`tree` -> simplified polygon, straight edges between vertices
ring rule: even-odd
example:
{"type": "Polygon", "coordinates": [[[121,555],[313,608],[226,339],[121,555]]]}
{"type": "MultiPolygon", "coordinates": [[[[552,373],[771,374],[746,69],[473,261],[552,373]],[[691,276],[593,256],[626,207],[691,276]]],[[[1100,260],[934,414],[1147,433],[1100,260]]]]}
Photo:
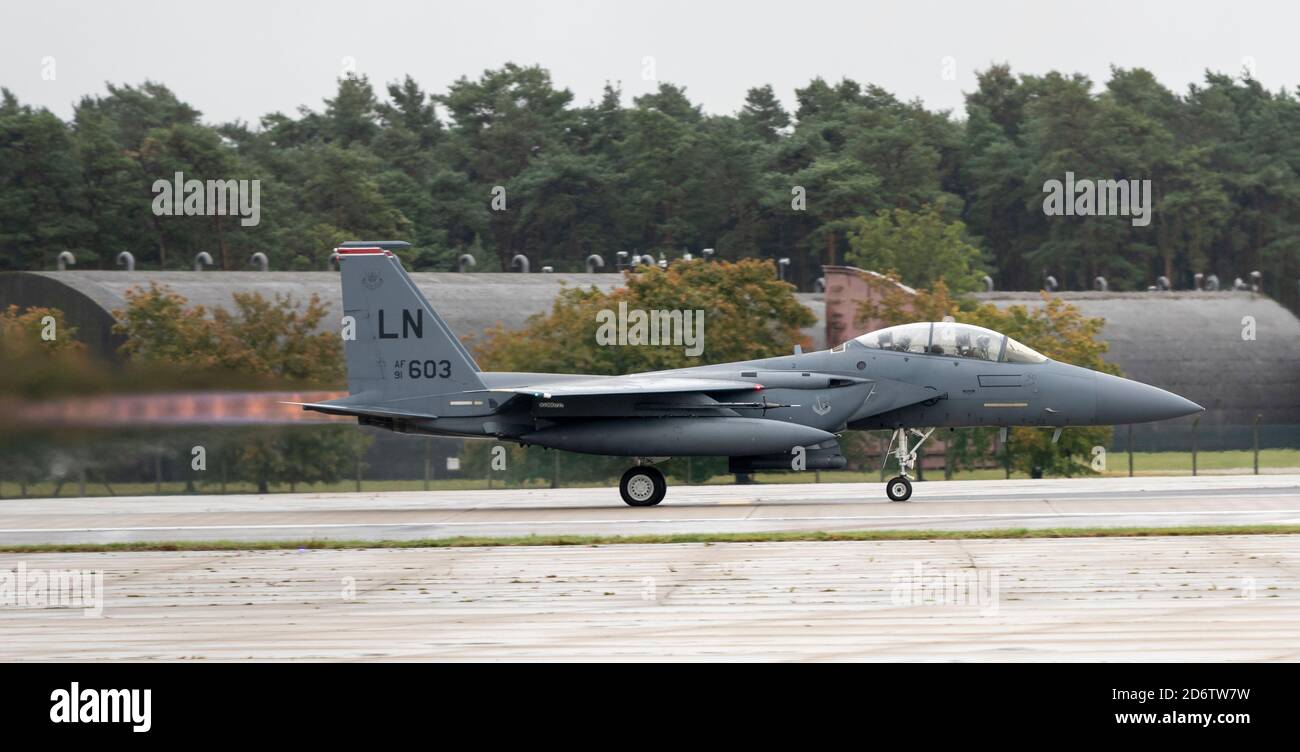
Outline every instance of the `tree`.
{"type": "Polygon", "coordinates": [[[375,105],[381,119],[385,132],[395,129],[400,129],[415,136],[420,149],[427,150],[436,145],[444,136],[442,124],[438,118],[435,104],[431,96],[421,88],[415,80],[407,75],[400,84],[391,82],[387,87],[390,103],[379,103],[375,105]]]}
{"type": "Polygon", "coordinates": [[[0,360],[7,363],[19,362],[23,358],[42,353],[49,355],[72,352],[85,352],[85,346],[77,338],[77,328],[67,325],[64,313],[58,309],[43,307],[32,307],[21,310],[16,304],[0,310],[0,351],[5,354],[0,360]]]}
{"type": "Polygon", "coordinates": [[[68,325],[65,314],[59,309],[40,307],[21,309],[14,304],[0,310],[0,363],[6,364],[0,370],[0,402],[11,396],[27,399],[41,398],[79,384],[84,373],[91,369],[85,346],[77,337],[77,328],[68,325]]]}
{"type": "MultiPolygon", "coordinates": [[[[81,106],[75,113],[73,124],[75,152],[80,171],[80,184],[77,189],[89,228],[81,244],[87,247],[77,253],[79,264],[105,265],[114,261],[119,252],[129,251],[145,260],[156,247],[159,265],[165,264],[168,238],[163,231],[164,219],[151,214],[145,166],[139,158],[139,151],[131,152],[121,141],[119,128],[102,109],[81,106]]],[[[170,181],[173,172],[165,172],[165,176],[170,181]]],[[[154,173],[154,177],[164,177],[164,173],[154,173]]]]}
{"type": "Polygon", "coordinates": [[[627,136],[619,145],[622,172],[625,176],[627,200],[623,202],[622,224],[632,229],[634,247],[644,252],[675,252],[683,245],[697,241],[686,213],[702,188],[697,166],[702,154],[699,144],[699,132],[690,113],[695,111],[679,101],[680,92],[673,90],[672,95],[638,97],[637,107],[629,112],[625,124],[627,136]]]}
{"type": "Polygon", "coordinates": [[[707,262],[700,260],[676,262],[663,269],[647,265],[624,273],[626,286],[606,293],[596,288],[570,288],[560,293],[548,314],[533,316],[523,328],[512,330],[496,327],[475,344],[476,357],[486,370],[620,374],[761,358],[790,353],[795,344],[806,343],[799,329],[815,324],[815,316],[794,297],[792,286],[776,279],[772,263],[749,259],[736,262],[707,262]],[[704,347],[699,357],[689,356],[682,345],[644,346],[603,346],[596,337],[601,325],[598,311],[618,311],[621,304],[630,310],[703,311],[704,347]]]}
{"type": "Polygon", "coordinates": [[[612,205],[616,178],[603,159],[596,156],[579,156],[564,151],[540,158],[531,163],[514,182],[514,193],[518,206],[513,234],[526,247],[532,249],[538,262],[545,262],[562,269],[581,270],[586,254],[605,250],[607,240],[614,232],[612,205]]]}
{"type": "Polygon", "coordinates": [[[130,250],[143,268],[177,268],[199,251],[209,251],[231,269],[256,249],[278,269],[326,269],[329,250],[341,240],[381,236],[410,240],[416,247],[403,258],[414,269],[448,269],[473,246],[482,251],[476,271],[506,270],[517,253],[570,270],[589,252],[665,255],[714,248],[718,258],[790,258],[789,278],[808,290],[824,265],[844,262],[856,223],[884,211],[936,212],[944,223],[964,222],[963,243],[981,250],[986,270],[1003,289],[1035,289],[1049,273],[1066,289],[1087,289],[1102,275],[1114,290],[1144,289],[1162,275],[1184,288],[1198,272],[1228,280],[1259,269],[1267,292],[1300,311],[1300,106],[1294,91],[1268,91],[1249,74],[1210,73],[1183,92],[1171,91],[1146,70],[1114,67],[1104,83],[1065,70],[1025,76],[1000,63],[979,72],[962,118],[906,101],[869,82],[815,79],[794,90],[793,114],[770,85],[751,87],[736,114],[708,114],[677,84],[666,82],[625,104],[617,85],[607,84],[598,100],[581,106],[543,68],[509,63],[431,94],[407,75],[377,91],[365,76],[346,74],[320,106],[268,113],[255,124],[202,122],[199,112],[161,84],[116,85],[79,101],[70,122],[21,104],[7,91],[0,102],[0,269],[47,269],[62,250],[75,252],[80,268],[110,268],[119,251],[130,250]],[[179,170],[195,178],[261,179],[261,224],[245,228],[230,217],[159,217],[150,212],[151,185],[179,170]],[[1135,227],[1128,216],[1057,216],[1044,213],[1044,184],[1070,173],[1080,179],[1151,181],[1150,223],[1135,227]]]}
{"type": "Polygon", "coordinates": [[[345,380],[344,360],[340,340],[335,331],[320,331],[320,325],[329,310],[314,293],[303,307],[290,295],[278,293],[272,301],[256,293],[233,293],[234,309],[228,313],[223,307],[213,310],[214,339],[221,367],[245,373],[264,375],[291,382],[313,384],[325,387],[341,387],[345,380]]]}
{"type": "Polygon", "coordinates": [[[17,99],[8,89],[0,89],[0,270],[43,269],[62,251],[69,250],[89,262],[95,257],[87,242],[96,228],[85,216],[82,190],[81,169],[72,132],[64,123],[46,109],[35,110],[19,104],[17,99]]]}
{"type": "Polygon", "coordinates": [[[322,117],[322,123],[325,140],[345,148],[355,143],[368,145],[379,131],[379,104],[367,77],[349,73],[338,80],[339,86],[335,97],[325,100],[326,107],[322,117]]]}
{"type": "Polygon", "coordinates": [[[107,84],[108,97],[83,97],[76,107],[76,114],[93,113],[101,116],[113,126],[118,141],[129,153],[137,151],[150,131],[175,125],[198,125],[201,112],[181,101],[167,86],[148,80],[139,86],[107,84]]]}
{"type": "Polygon", "coordinates": [[[252,429],[244,431],[241,439],[225,447],[236,472],[235,477],[254,483],[260,493],[268,493],[272,485],[287,485],[293,493],[300,484],[335,483],[352,474],[361,454],[370,443],[370,438],[353,426],[341,425],[322,425],[267,429],[252,429]]]}
{"type": "Polygon", "coordinates": [[[685,123],[699,123],[703,117],[702,110],[699,105],[691,103],[685,92],[685,88],[662,81],[654,92],[635,97],[633,101],[637,109],[644,111],[652,111],[661,113],[675,120],[685,123]]]}
{"type": "Polygon", "coordinates": [[[776,96],[772,87],[770,84],[753,88],[748,91],[745,102],[739,117],[739,121],[749,134],[764,142],[771,143],[776,142],[791,123],[790,117],[776,96]]]}
{"type": "MultiPolygon", "coordinates": [[[[139,149],[137,173],[148,179],[151,199],[153,181],[162,180],[171,183],[178,172],[187,179],[230,181],[248,177],[238,175],[236,153],[224,144],[216,132],[203,126],[188,124],[174,124],[149,131],[139,149]]],[[[225,215],[216,213],[214,207],[205,206],[206,214],[198,216],[152,216],[151,220],[158,233],[159,265],[166,266],[165,250],[169,244],[187,246],[191,252],[211,248],[210,239],[216,240],[215,255],[219,269],[229,269],[231,265],[228,232],[239,232],[240,222],[230,216],[237,213],[239,207],[227,207],[225,215]]],[[[179,207],[181,196],[174,196],[173,201],[179,207]]]]}
{"type": "Polygon", "coordinates": [[[506,189],[506,211],[494,211],[489,214],[487,233],[492,240],[502,270],[509,270],[510,258],[524,249],[514,234],[515,224],[510,214],[509,183],[524,171],[533,159],[564,147],[566,140],[578,122],[569,106],[573,96],[567,89],[554,89],[548,72],[538,66],[524,67],[509,62],[502,69],[485,71],[477,82],[462,76],[450,86],[447,93],[435,99],[446,108],[452,120],[446,154],[452,168],[465,174],[480,191],[480,200],[487,205],[498,187],[506,189]]]}
{"type": "Polygon", "coordinates": [[[216,337],[204,306],[189,307],[186,299],[169,288],[151,283],[147,289],[133,287],[125,293],[126,309],[114,311],[115,324],[113,332],[127,336],[119,351],[127,360],[156,363],[189,364],[197,369],[212,368],[217,364],[216,337]]]}
{"type": "Polygon", "coordinates": [[[410,220],[396,209],[385,196],[375,177],[381,163],[367,150],[360,147],[343,148],[334,143],[310,147],[301,155],[303,161],[301,193],[313,213],[312,244],[298,247],[296,255],[310,257],[312,268],[325,268],[322,257],[341,240],[361,238],[401,238],[410,226],[410,220]]]}
{"type": "MultiPolygon", "coordinates": [[[[232,310],[218,307],[209,313],[201,306],[189,307],[185,297],[152,283],[148,289],[132,288],[127,294],[127,309],[114,312],[119,321],[114,331],[127,337],[121,351],[131,362],[164,365],[185,364],[190,370],[215,369],[223,373],[260,377],[283,388],[338,387],[344,381],[342,342],[336,333],[318,330],[327,310],[315,295],[303,306],[289,295],[278,295],[271,301],[258,294],[234,293],[232,310]]],[[[274,483],[331,482],[340,479],[341,468],[351,468],[371,439],[352,427],[314,426],[282,431],[274,428],[252,430],[233,450],[235,476],[255,483],[262,494],[274,483]]]]}
{"type": "Polygon", "coordinates": [[[113,332],[127,337],[119,350],[129,361],[189,366],[197,370],[212,369],[275,380],[285,385],[339,387],[344,381],[343,356],[339,337],[334,332],[318,330],[328,310],[315,294],[303,306],[291,296],[283,293],[270,300],[257,293],[233,293],[233,311],[219,307],[209,312],[202,306],[190,307],[186,299],[169,288],[152,283],[147,288],[133,287],[126,292],[127,308],[113,312],[118,321],[113,332]]]}
{"type": "Polygon", "coordinates": [[[859,218],[852,223],[848,238],[850,250],[846,256],[848,263],[867,270],[894,274],[905,284],[915,287],[929,287],[941,280],[953,291],[966,292],[982,288],[981,252],[979,248],[967,241],[964,224],[959,221],[945,222],[933,207],[927,206],[915,213],[902,209],[878,212],[873,219],[859,218]]]}

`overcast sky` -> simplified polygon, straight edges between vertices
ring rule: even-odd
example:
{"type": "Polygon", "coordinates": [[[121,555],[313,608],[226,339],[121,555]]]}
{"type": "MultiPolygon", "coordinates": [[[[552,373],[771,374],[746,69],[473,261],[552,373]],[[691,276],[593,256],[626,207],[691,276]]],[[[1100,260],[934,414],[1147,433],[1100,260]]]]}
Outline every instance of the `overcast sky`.
{"type": "Polygon", "coordinates": [[[0,29],[0,81],[25,103],[46,106],[65,118],[81,95],[103,93],[105,82],[137,83],[150,79],[165,83],[213,123],[239,118],[254,124],[263,113],[319,106],[351,59],[378,87],[409,72],[429,91],[439,92],[460,75],[474,76],[508,61],[541,65],[582,104],[597,98],[606,80],[621,82],[626,100],[655,87],[645,76],[649,57],[657,80],[684,85],[690,97],[714,114],[737,111],[749,87],[770,82],[788,106],[795,90],[816,76],[876,83],[905,99],[919,98],[932,108],[962,109],[963,93],[974,88],[974,73],[994,62],[1009,62],[1017,72],[1079,71],[1102,83],[1111,65],[1146,68],[1179,93],[1210,69],[1236,74],[1249,65],[1265,87],[1292,90],[1300,83],[1300,4],[1228,2],[1051,1],[871,2],[656,0],[494,0],[490,2],[403,2],[388,0],[165,2],[60,1],[6,2],[0,29]]]}

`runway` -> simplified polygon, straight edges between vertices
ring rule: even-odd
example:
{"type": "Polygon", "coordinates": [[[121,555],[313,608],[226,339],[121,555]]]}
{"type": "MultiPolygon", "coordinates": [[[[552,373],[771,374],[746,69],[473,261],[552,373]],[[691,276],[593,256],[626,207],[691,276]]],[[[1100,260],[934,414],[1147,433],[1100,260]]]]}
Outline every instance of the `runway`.
{"type": "Polygon", "coordinates": [[[936,482],[917,483],[911,502],[895,503],[885,499],[883,484],[820,484],[673,486],[660,507],[627,508],[612,488],[500,490],[374,493],[18,499],[0,500],[0,545],[218,540],[409,540],[460,536],[609,535],[820,530],[921,529],[952,530],[1002,528],[1171,526],[1225,524],[1300,523],[1300,475],[1264,475],[936,482]]]}
{"type": "Polygon", "coordinates": [[[1295,536],[1255,536],[629,545],[601,546],[42,554],[0,554],[0,571],[102,570],[104,607],[98,617],[74,608],[0,608],[0,661],[181,660],[493,660],[1116,661],[1300,661],[1300,540],[1295,536]]]}

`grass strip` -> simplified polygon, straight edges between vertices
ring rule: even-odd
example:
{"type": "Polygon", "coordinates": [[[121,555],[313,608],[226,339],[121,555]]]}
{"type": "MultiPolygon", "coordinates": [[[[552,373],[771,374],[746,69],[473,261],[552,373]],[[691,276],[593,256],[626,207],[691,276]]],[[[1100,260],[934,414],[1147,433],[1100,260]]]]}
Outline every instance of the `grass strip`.
{"type": "Polygon", "coordinates": [[[372,549],[534,546],[599,546],[641,544],[689,544],[795,542],[960,540],[1145,537],[1283,534],[1300,534],[1300,525],[1261,524],[1158,527],[1011,528],[980,530],[878,530],[827,532],[811,531],[732,533],[697,533],[649,535],[540,535],[489,537],[459,537],[401,540],[348,540],[314,539],[253,541],[182,541],[0,545],[0,553],[30,554],[49,553],[232,551],[372,549]]]}

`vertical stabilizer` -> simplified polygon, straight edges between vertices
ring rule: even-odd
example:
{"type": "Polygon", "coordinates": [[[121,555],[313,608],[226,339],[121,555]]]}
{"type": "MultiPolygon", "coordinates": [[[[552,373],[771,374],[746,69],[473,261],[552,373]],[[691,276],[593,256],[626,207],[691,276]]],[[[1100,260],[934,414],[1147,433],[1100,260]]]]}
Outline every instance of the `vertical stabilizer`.
{"type": "Polygon", "coordinates": [[[368,404],[481,389],[480,370],[470,354],[428,302],[402,267],[400,260],[382,242],[368,247],[353,242],[337,249],[342,283],[343,313],[354,321],[354,339],[344,341],[350,395],[364,395],[368,404]]]}

